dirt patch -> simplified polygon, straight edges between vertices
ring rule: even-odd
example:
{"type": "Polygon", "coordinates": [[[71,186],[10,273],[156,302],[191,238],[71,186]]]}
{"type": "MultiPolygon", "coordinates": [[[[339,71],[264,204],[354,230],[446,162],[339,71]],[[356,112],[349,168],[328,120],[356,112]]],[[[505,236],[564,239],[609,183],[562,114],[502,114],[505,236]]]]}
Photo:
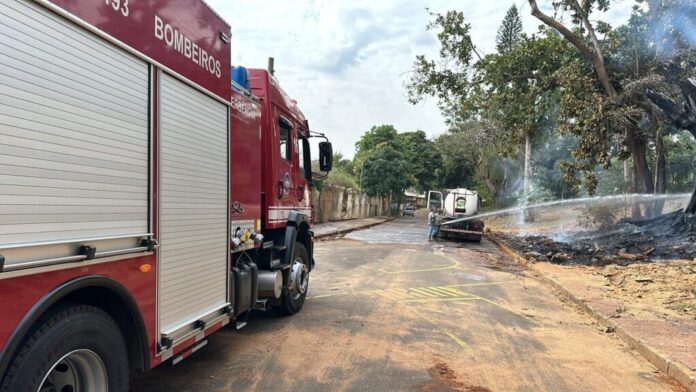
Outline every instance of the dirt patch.
{"type": "MultiPolygon", "coordinates": [[[[593,274],[606,280],[607,296],[621,301],[643,310],[652,309],[660,318],[671,317],[684,318],[696,320],[696,262],[684,260],[678,260],[669,262],[643,264],[635,264],[624,267],[614,265],[590,270],[593,274]]],[[[616,317],[620,317],[624,309],[617,309],[616,317]]]]}
{"type": "Polygon", "coordinates": [[[476,264],[486,268],[497,271],[505,272],[516,275],[522,275],[525,271],[524,267],[522,266],[514,260],[507,257],[502,256],[499,254],[482,254],[480,258],[484,261],[476,264]]]}
{"type": "Polygon", "coordinates": [[[449,365],[440,358],[433,358],[433,364],[428,370],[432,380],[421,385],[418,391],[427,392],[453,391],[474,392],[491,392],[491,390],[482,386],[471,385],[459,380],[457,374],[451,369],[449,365]]]}

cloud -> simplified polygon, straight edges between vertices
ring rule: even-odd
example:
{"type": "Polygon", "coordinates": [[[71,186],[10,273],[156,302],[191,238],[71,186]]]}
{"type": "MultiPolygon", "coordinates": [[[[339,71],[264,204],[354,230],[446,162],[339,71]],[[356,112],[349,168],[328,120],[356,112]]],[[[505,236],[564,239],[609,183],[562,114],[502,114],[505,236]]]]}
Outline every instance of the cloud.
{"type": "Polygon", "coordinates": [[[380,26],[372,13],[363,9],[356,9],[350,10],[341,15],[342,23],[341,30],[349,33],[344,37],[343,42],[336,42],[323,55],[323,61],[315,66],[316,69],[330,74],[337,75],[358,64],[367,54],[369,47],[379,41],[388,39],[392,33],[380,26]]]}

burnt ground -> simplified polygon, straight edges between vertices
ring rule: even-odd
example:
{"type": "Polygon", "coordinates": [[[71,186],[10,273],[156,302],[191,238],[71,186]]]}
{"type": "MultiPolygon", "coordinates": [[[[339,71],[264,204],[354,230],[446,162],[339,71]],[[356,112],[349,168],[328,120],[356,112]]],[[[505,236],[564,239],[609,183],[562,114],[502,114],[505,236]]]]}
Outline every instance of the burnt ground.
{"type": "Polygon", "coordinates": [[[343,239],[318,242],[316,248],[317,269],[312,272],[308,301],[301,313],[285,319],[270,313],[253,313],[248,326],[240,331],[228,327],[212,336],[208,345],[175,367],[163,366],[133,382],[133,392],[162,391],[462,391],[681,391],[645,360],[575,307],[557,297],[554,292],[508,258],[489,242],[461,244],[448,242],[426,242],[425,218],[406,218],[352,233],[343,239]]]}
{"type": "Polygon", "coordinates": [[[611,264],[626,265],[638,262],[661,261],[679,259],[691,260],[696,258],[696,232],[669,232],[669,230],[654,230],[648,229],[628,223],[620,223],[608,230],[589,232],[579,232],[572,235],[567,235],[560,239],[553,239],[546,236],[520,236],[509,233],[495,233],[506,245],[523,255],[531,262],[545,261],[557,264],[572,265],[602,266],[611,264]]]}

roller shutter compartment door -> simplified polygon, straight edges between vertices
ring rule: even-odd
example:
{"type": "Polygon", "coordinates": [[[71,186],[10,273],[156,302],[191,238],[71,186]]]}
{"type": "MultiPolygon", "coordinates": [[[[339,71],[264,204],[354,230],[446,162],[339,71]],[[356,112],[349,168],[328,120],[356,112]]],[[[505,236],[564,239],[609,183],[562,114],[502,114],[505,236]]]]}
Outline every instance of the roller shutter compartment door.
{"type": "Polygon", "coordinates": [[[227,141],[228,111],[227,106],[162,72],[160,91],[160,266],[160,327],[162,333],[168,334],[206,314],[221,308],[226,304],[228,232],[227,225],[228,185],[228,145],[227,141]]]}
{"type": "Polygon", "coordinates": [[[51,243],[87,239],[141,235],[148,233],[149,163],[148,67],[146,63],[30,1],[22,0],[0,0],[0,252],[9,257],[6,265],[21,260],[26,253],[2,250],[26,243],[51,243]]]}

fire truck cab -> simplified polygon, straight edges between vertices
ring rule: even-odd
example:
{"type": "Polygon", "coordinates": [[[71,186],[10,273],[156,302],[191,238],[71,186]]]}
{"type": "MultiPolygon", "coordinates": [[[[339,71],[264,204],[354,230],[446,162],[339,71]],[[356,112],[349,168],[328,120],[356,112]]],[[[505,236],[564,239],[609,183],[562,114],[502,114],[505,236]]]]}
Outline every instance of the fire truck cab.
{"type": "Polygon", "coordinates": [[[307,293],[310,271],[314,268],[312,222],[313,218],[310,137],[323,137],[318,158],[321,171],[331,170],[332,146],[324,136],[310,131],[307,119],[269,71],[230,66],[231,27],[201,0],[166,1],[0,0],[0,185],[0,392],[31,391],[127,391],[129,370],[146,371],[164,362],[176,364],[206,344],[208,336],[226,325],[242,328],[250,311],[273,309],[288,316],[301,310],[307,293]]]}

